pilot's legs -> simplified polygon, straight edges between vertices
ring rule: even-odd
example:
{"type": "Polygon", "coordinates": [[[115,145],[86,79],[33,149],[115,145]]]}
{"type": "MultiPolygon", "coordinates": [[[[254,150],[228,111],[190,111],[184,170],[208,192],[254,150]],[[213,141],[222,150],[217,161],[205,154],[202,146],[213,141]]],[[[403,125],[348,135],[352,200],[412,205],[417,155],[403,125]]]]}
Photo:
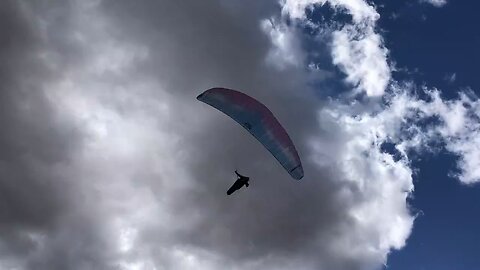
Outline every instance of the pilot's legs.
{"type": "Polygon", "coordinates": [[[227,195],[229,195],[243,187],[244,183],[241,183],[243,182],[238,180],[236,181],[234,182],[236,183],[233,183],[232,187],[229,188],[227,192],[227,195]]]}
{"type": "Polygon", "coordinates": [[[227,194],[227,195],[231,195],[233,193],[237,190],[241,188],[242,186],[242,185],[238,180],[228,189],[227,194]]]}

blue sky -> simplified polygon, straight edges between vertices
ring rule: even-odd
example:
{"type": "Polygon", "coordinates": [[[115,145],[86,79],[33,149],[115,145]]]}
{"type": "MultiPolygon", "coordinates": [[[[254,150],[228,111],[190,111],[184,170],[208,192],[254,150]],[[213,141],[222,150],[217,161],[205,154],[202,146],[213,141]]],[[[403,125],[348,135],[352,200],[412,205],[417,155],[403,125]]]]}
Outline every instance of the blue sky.
{"type": "Polygon", "coordinates": [[[439,153],[435,155],[426,155],[420,160],[414,163],[419,170],[415,177],[415,190],[410,201],[412,207],[419,212],[411,235],[407,241],[407,245],[402,250],[392,252],[389,258],[387,269],[410,269],[414,270],[427,269],[476,269],[480,263],[480,259],[478,255],[480,237],[478,231],[480,224],[480,218],[478,214],[480,207],[478,199],[480,195],[480,186],[467,186],[460,184],[458,180],[447,176],[455,167],[454,163],[455,157],[447,153],[439,153]]]}
{"type": "MultiPolygon", "coordinates": [[[[480,59],[479,47],[480,43],[480,31],[475,22],[480,4],[472,1],[449,1],[445,6],[437,8],[427,4],[419,4],[414,1],[376,1],[376,5],[385,4],[379,10],[382,15],[378,25],[385,31],[384,36],[392,57],[399,67],[418,68],[418,72],[406,77],[421,83],[437,87],[445,97],[456,97],[458,90],[468,87],[478,94],[480,87],[477,66],[480,59]],[[456,73],[456,79],[452,82],[445,78],[456,73]],[[396,18],[391,17],[393,13],[397,14],[396,18]]],[[[412,207],[421,213],[415,222],[414,228],[405,248],[399,251],[394,251],[389,259],[388,269],[476,269],[480,263],[479,253],[480,247],[479,235],[480,219],[478,215],[480,208],[480,189],[478,185],[466,186],[459,183],[457,179],[448,176],[455,168],[455,156],[442,151],[434,155],[427,154],[413,164],[419,171],[415,176],[415,190],[410,201],[412,207]]]]}
{"type": "Polygon", "coordinates": [[[376,1],[377,6],[383,4],[378,10],[382,15],[378,26],[385,31],[383,35],[386,42],[386,46],[390,49],[392,58],[397,64],[399,68],[407,68],[411,70],[418,68],[419,73],[412,78],[429,85],[440,88],[445,95],[452,96],[461,88],[469,87],[478,91],[480,86],[476,73],[476,64],[480,60],[477,48],[480,44],[480,33],[476,24],[476,11],[479,6],[477,2],[457,1],[448,1],[446,5],[438,8],[428,4],[415,1],[376,1]],[[449,84],[446,78],[456,73],[455,82],[449,84]],[[396,14],[395,19],[392,14],[396,14]]]}

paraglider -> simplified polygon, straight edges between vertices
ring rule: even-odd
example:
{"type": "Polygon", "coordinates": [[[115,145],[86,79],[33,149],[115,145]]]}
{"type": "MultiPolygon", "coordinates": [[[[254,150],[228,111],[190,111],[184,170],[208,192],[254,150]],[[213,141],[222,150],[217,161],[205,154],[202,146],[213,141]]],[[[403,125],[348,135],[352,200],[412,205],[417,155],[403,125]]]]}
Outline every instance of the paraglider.
{"type": "Polygon", "coordinates": [[[298,180],[304,177],[303,168],[297,151],[292,141],[286,131],[267,107],[255,99],[245,94],[238,91],[224,88],[212,88],[197,96],[197,100],[207,104],[226,114],[242,126],[260,142],[277,160],[290,175],[293,178],[298,180]]]}

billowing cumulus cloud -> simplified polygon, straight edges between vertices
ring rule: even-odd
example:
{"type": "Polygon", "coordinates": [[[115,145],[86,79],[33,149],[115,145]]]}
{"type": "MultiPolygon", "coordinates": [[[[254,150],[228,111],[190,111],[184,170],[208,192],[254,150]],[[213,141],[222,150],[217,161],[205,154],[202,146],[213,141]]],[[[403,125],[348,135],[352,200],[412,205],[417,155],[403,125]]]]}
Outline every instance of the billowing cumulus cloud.
{"type": "Polygon", "coordinates": [[[360,102],[352,96],[323,100],[311,86],[311,80],[332,76],[329,70],[307,68],[310,63],[300,27],[306,23],[305,10],[326,1],[244,1],[240,3],[220,1],[90,1],[6,1],[0,4],[5,35],[1,44],[1,101],[0,174],[1,207],[0,267],[15,269],[226,269],[310,269],[376,269],[384,264],[391,249],[403,248],[413,226],[414,214],[410,212],[406,200],[413,190],[412,173],[408,152],[429,140],[444,140],[448,149],[460,156],[461,181],[471,183],[479,180],[474,157],[479,150],[465,145],[478,142],[478,100],[463,94],[458,101],[444,101],[434,90],[427,102],[408,94],[408,87],[390,83],[388,53],[374,27],[379,14],[364,1],[327,1],[335,11],[350,14],[353,20],[337,30],[325,25],[332,38],[332,46],[315,53],[329,56],[345,75],[353,93],[366,92],[368,101],[360,102]],[[261,145],[230,119],[194,99],[199,93],[215,85],[241,90],[263,101],[275,114],[289,132],[298,149],[305,167],[305,179],[293,181],[261,145]],[[252,178],[250,187],[229,197],[224,194],[233,181],[235,168],[252,178]],[[414,124],[421,118],[440,117],[439,125],[427,130],[414,124]],[[393,143],[402,154],[398,157],[383,151],[385,142],[393,143]],[[385,94],[386,104],[374,98],[385,94]]]}
{"type": "Polygon", "coordinates": [[[439,141],[445,144],[445,149],[459,156],[458,166],[459,172],[455,175],[462,183],[471,184],[480,181],[480,173],[478,169],[478,159],[476,158],[480,153],[478,135],[480,127],[478,111],[479,103],[478,98],[471,92],[460,92],[458,98],[454,100],[443,100],[437,88],[432,90],[426,90],[429,100],[425,101],[414,97],[395,98],[392,102],[402,102],[401,106],[408,112],[410,128],[411,131],[409,135],[415,139],[403,139],[400,147],[403,151],[403,146],[409,145],[410,147],[417,148],[435,141],[439,141]],[[426,130],[419,124],[414,123],[426,119],[433,120],[426,130]]]}

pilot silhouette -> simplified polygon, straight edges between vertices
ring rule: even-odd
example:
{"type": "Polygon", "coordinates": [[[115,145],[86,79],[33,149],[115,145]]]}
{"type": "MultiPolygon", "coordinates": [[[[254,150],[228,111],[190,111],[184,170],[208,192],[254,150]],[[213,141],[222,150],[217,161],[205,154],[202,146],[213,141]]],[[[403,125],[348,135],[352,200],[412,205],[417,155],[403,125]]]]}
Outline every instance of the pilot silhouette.
{"type": "Polygon", "coordinates": [[[249,185],[249,177],[244,176],[240,174],[235,170],[235,173],[237,176],[238,177],[234,184],[228,189],[227,194],[227,195],[231,195],[233,193],[237,190],[241,188],[245,185],[247,188],[249,185]]]}

